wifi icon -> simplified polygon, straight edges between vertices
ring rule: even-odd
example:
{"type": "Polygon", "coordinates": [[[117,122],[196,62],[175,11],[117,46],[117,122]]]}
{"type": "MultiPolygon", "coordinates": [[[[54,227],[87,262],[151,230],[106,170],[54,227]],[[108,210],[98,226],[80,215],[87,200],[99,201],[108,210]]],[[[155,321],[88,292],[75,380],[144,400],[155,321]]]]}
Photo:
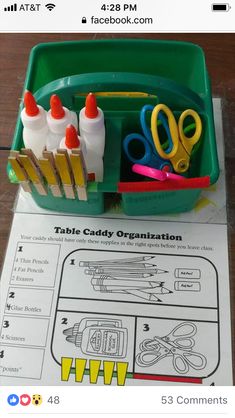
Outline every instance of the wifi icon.
{"type": "Polygon", "coordinates": [[[44,6],[50,11],[52,11],[56,6],[56,5],[52,3],[49,3],[44,6]]]}

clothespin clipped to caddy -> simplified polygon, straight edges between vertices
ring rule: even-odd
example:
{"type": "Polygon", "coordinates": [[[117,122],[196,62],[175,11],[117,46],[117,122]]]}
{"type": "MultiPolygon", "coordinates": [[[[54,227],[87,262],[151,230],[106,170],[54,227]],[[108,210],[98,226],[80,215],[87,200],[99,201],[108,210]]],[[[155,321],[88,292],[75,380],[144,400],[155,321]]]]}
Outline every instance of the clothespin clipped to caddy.
{"type": "Polygon", "coordinates": [[[23,167],[20,163],[18,158],[19,154],[19,151],[10,150],[10,156],[9,154],[8,160],[12,167],[14,171],[17,178],[22,186],[23,190],[26,192],[32,193],[32,190],[29,177],[27,173],[23,167]]]}
{"type": "Polygon", "coordinates": [[[32,193],[32,184],[40,195],[45,196],[48,194],[47,186],[54,197],[63,197],[62,187],[64,191],[65,197],[69,199],[75,199],[77,194],[79,200],[87,201],[87,177],[88,177],[82,152],[80,148],[72,150],[70,154],[65,150],[59,149],[55,155],[50,151],[44,150],[42,154],[42,158],[36,158],[31,149],[25,149],[25,148],[20,151],[11,151],[8,160],[12,167],[24,191],[32,193]],[[75,193],[74,187],[76,190],[76,194],[75,193]]]}
{"type": "Polygon", "coordinates": [[[70,161],[74,179],[76,187],[76,189],[79,200],[82,200],[87,201],[87,189],[86,191],[87,183],[87,174],[84,160],[82,150],[79,148],[75,149],[72,149],[72,151],[70,155],[70,161]]]}
{"type": "Polygon", "coordinates": [[[18,180],[23,187],[24,191],[32,193],[32,189],[31,185],[32,183],[39,194],[46,197],[48,193],[47,188],[45,181],[46,180],[52,192],[55,197],[61,197],[62,195],[59,184],[59,181],[54,169],[53,164],[49,159],[53,158],[53,154],[49,158],[47,154],[52,154],[45,151],[43,151],[45,158],[37,158],[31,149],[23,148],[20,153],[19,151],[10,151],[10,155],[8,158],[9,163],[10,163],[15,173],[18,180]]]}
{"type": "Polygon", "coordinates": [[[87,183],[87,174],[82,151],[79,147],[78,149],[72,149],[70,154],[64,149],[58,149],[55,155],[55,164],[60,176],[65,194],[66,198],[75,199],[76,197],[73,185],[75,187],[79,200],[87,201],[87,189],[86,191],[87,183]]]}
{"type": "Polygon", "coordinates": [[[79,125],[84,137],[83,148],[79,146],[81,139],[78,135],[78,122],[76,113],[65,108],[57,95],[52,95],[50,101],[50,109],[47,113],[42,106],[38,105],[32,93],[27,90],[24,95],[24,108],[21,113],[21,119],[23,126],[23,143],[28,147],[10,154],[9,160],[18,179],[25,191],[33,193],[30,181],[41,196],[47,196],[48,188],[54,197],[65,197],[69,199],[77,199],[87,201],[87,181],[103,181],[103,158],[105,143],[105,135],[104,116],[102,110],[97,107],[96,98],[93,93],[89,93],[86,99],[85,107],[79,112],[79,125]],[[92,143],[91,155],[87,156],[86,141],[92,143]],[[85,159],[82,153],[85,149],[85,159]],[[89,176],[86,169],[90,171],[89,176]]]}
{"type": "Polygon", "coordinates": [[[76,199],[73,187],[73,182],[72,173],[70,167],[68,154],[66,149],[58,149],[54,156],[55,160],[55,165],[59,174],[62,184],[65,195],[66,198],[71,199],[76,199]]]}
{"type": "Polygon", "coordinates": [[[23,149],[21,150],[22,154],[19,153],[17,158],[27,174],[29,179],[39,194],[43,196],[47,196],[47,190],[44,184],[44,181],[40,171],[38,165],[37,159],[31,149],[23,149]]]}
{"type": "Polygon", "coordinates": [[[47,182],[53,196],[56,197],[62,197],[62,194],[60,186],[60,182],[56,171],[54,157],[52,152],[44,150],[43,153],[43,158],[39,158],[38,160],[39,166],[47,182]]]}

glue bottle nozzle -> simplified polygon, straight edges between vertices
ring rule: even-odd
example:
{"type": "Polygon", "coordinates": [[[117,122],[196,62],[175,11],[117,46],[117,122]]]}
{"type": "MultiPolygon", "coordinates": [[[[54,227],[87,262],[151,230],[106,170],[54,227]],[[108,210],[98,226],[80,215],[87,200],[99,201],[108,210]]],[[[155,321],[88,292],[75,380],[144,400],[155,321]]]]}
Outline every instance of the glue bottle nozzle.
{"type": "Polygon", "coordinates": [[[60,99],[56,94],[53,94],[50,99],[51,114],[52,118],[57,119],[61,119],[65,116],[65,112],[60,99]]]}
{"type": "Polygon", "coordinates": [[[89,93],[86,98],[85,107],[85,116],[90,119],[93,119],[97,117],[98,115],[98,110],[97,106],[96,97],[93,93],[89,93]]]}
{"type": "Polygon", "coordinates": [[[37,104],[33,95],[30,91],[26,90],[24,94],[24,99],[25,111],[27,115],[32,117],[38,115],[39,111],[37,104]]]}
{"type": "Polygon", "coordinates": [[[80,145],[80,140],[79,140],[77,131],[75,127],[71,124],[69,125],[68,125],[66,129],[65,140],[65,144],[68,149],[78,148],[80,145]]]}

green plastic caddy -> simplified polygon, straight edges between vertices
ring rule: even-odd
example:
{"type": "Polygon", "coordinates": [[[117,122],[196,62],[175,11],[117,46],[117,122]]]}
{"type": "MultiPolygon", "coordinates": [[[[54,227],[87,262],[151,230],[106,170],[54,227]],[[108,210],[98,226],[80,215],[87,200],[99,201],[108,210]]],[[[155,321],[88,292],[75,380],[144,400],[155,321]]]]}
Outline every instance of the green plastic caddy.
{"type": "MultiPolygon", "coordinates": [[[[41,196],[34,190],[32,195],[37,204],[41,207],[55,211],[93,215],[104,213],[106,197],[116,193],[120,194],[123,212],[131,216],[181,212],[191,210],[195,204],[203,188],[216,182],[219,174],[210,84],[203,51],[199,46],[189,43],[168,41],[137,40],[82,41],[40,44],[31,50],[24,88],[33,93],[38,103],[48,110],[50,96],[55,93],[59,95],[64,105],[78,113],[84,105],[85,95],[90,91],[98,93],[98,105],[104,110],[106,127],[106,141],[104,159],[104,183],[90,183],[88,189],[88,201],[71,200],[64,197],[56,198],[48,192],[48,196],[41,196]],[[166,103],[173,111],[176,116],[187,108],[192,108],[199,113],[203,123],[203,133],[199,147],[192,157],[188,176],[181,188],[165,188],[164,182],[150,181],[143,181],[141,177],[132,173],[130,164],[122,151],[122,142],[127,133],[140,131],[139,120],[139,112],[142,106],[148,104],[166,103]],[[197,178],[194,182],[189,179],[197,178]]],[[[12,146],[13,150],[19,150],[23,147],[22,132],[22,124],[20,118],[21,104],[12,146]]],[[[14,175],[8,167],[9,178],[13,182],[14,175]]]]}

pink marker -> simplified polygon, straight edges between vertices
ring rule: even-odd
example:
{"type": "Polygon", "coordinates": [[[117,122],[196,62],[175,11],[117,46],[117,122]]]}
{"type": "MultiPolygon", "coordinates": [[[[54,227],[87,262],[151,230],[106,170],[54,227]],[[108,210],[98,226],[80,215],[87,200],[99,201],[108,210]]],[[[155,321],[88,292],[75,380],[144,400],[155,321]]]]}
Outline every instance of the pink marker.
{"type": "Polygon", "coordinates": [[[136,173],[140,174],[147,177],[153,178],[160,181],[164,181],[168,179],[175,180],[183,180],[185,179],[183,176],[169,172],[163,171],[139,164],[134,164],[132,167],[132,171],[136,173]]]}

